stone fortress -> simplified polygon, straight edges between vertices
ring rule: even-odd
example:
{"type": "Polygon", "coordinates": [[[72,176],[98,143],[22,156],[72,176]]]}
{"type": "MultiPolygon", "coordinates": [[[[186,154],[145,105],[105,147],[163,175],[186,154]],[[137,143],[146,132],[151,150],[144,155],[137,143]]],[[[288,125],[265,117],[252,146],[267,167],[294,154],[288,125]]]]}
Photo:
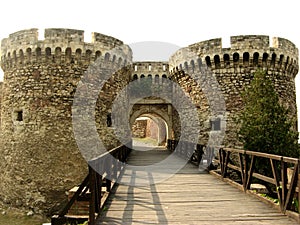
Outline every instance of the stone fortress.
{"type": "MultiPolygon", "coordinates": [[[[273,82],[282,102],[289,110],[291,118],[295,120],[295,130],[297,117],[295,86],[295,77],[298,72],[298,50],[294,44],[283,38],[274,38],[270,47],[269,37],[252,35],[231,37],[231,48],[222,48],[222,40],[218,38],[193,44],[174,53],[167,62],[132,62],[132,53],[131,48],[118,39],[98,33],[93,33],[91,43],[84,42],[84,32],[80,30],[62,29],[46,29],[44,40],[38,40],[38,29],[28,29],[11,34],[1,42],[1,66],[4,72],[4,80],[0,86],[0,123],[1,136],[0,143],[0,201],[22,208],[31,209],[38,213],[52,213],[60,208],[60,204],[66,200],[65,192],[82,181],[87,172],[87,164],[77,146],[72,127],[72,106],[77,87],[89,66],[100,60],[99,66],[104,65],[113,68],[117,65],[121,68],[108,79],[103,81],[104,85],[100,92],[95,108],[95,121],[98,133],[106,148],[110,149],[120,144],[111,122],[112,106],[115,98],[129,83],[147,80],[156,87],[159,93],[172,88],[171,95],[177,88],[166,86],[167,81],[175,83],[191,101],[198,113],[200,128],[198,144],[208,144],[210,135],[224,132],[224,137],[219,144],[236,148],[239,144],[236,135],[236,126],[232,119],[243,107],[241,93],[250,84],[254,72],[259,68],[265,70],[273,82]],[[205,79],[209,81],[213,75],[224,101],[225,111],[210,108],[212,103],[218,105],[215,101],[216,94],[213,90],[210,97],[202,88],[201,79],[194,79],[191,74],[209,71],[205,79]],[[202,69],[205,64],[206,71],[202,69]]],[[[165,143],[167,139],[179,139],[181,134],[181,117],[170,101],[156,97],[149,97],[133,103],[128,118],[123,118],[131,128],[138,117],[145,116],[151,118],[157,123],[160,131],[159,137],[160,143],[165,143]]],[[[193,124],[186,124],[193,130],[193,124]]]]}

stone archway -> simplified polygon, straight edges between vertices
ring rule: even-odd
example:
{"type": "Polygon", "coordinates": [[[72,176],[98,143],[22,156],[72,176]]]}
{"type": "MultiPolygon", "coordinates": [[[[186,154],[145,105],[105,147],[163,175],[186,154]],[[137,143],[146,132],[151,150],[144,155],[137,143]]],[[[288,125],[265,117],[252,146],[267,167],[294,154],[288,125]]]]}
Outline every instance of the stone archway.
{"type": "Polygon", "coordinates": [[[132,131],[132,135],[133,137],[144,138],[150,138],[156,140],[156,145],[159,146],[166,146],[167,141],[168,137],[168,126],[166,122],[163,119],[156,115],[150,114],[143,114],[137,118],[134,123],[131,127],[132,131]]]}
{"type": "Polygon", "coordinates": [[[170,104],[149,104],[142,103],[144,104],[135,104],[132,108],[132,110],[130,116],[130,127],[133,127],[132,126],[136,120],[137,119],[142,116],[147,117],[151,119],[155,122],[156,122],[159,128],[158,143],[160,145],[164,145],[168,139],[172,138],[173,136],[172,112],[172,105],[170,104]]]}

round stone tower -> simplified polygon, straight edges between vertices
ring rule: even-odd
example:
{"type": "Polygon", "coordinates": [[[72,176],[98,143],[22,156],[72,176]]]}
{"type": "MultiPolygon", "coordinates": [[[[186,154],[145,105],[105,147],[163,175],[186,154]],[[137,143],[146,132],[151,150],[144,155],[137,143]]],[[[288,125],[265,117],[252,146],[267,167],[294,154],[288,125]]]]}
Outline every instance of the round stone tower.
{"type": "MultiPolygon", "coordinates": [[[[1,42],[1,66],[4,72],[4,79],[1,89],[1,132],[0,153],[1,157],[0,164],[0,199],[15,206],[29,208],[39,212],[43,211],[47,213],[57,209],[66,198],[65,191],[80,183],[87,174],[87,164],[78,149],[72,129],[72,105],[77,85],[91,64],[102,57],[112,67],[116,64],[124,64],[132,58],[131,49],[119,40],[99,33],[92,33],[92,39],[91,43],[84,42],[84,31],[68,29],[45,29],[44,40],[38,40],[38,29],[33,29],[19,31],[12,34],[1,42]]],[[[110,149],[120,143],[113,137],[113,131],[106,122],[110,112],[111,103],[117,92],[129,82],[131,73],[129,68],[118,72],[107,81],[101,93],[103,98],[97,102],[97,109],[101,111],[96,114],[97,127],[105,145],[110,149]]]]}
{"type": "Polygon", "coordinates": [[[169,65],[172,79],[180,84],[193,101],[197,107],[201,123],[200,138],[198,142],[206,144],[210,135],[217,134],[223,130],[224,134],[224,139],[218,143],[231,147],[236,147],[241,144],[237,141],[236,129],[236,125],[233,121],[233,117],[241,110],[243,106],[241,94],[250,83],[256,70],[261,69],[266,71],[268,76],[272,80],[279,95],[281,101],[289,111],[290,118],[295,121],[295,129],[297,129],[297,116],[295,86],[295,77],[298,72],[298,50],[292,42],[283,38],[274,37],[271,47],[269,43],[269,36],[246,35],[247,36],[231,36],[231,48],[222,48],[222,42],[221,38],[196,43],[177,51],[170,59],[169,65]],[[204,91],[202,87],[208,83],[211,85],[208,90],[204,91]],[[191,78],[197,74],[196,79],[191,78]],[[202,69],[205,64],[206,69],[202,69]],[[222,109],[222,101],[224,101],[222,109]]]}

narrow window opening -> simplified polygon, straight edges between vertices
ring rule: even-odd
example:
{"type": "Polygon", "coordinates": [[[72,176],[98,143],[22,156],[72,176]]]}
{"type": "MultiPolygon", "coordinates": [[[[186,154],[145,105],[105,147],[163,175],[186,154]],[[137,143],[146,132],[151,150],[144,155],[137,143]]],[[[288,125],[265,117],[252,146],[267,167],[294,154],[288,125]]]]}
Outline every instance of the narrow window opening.
{"type": "Polygon", "coordinates": [[[159,75],[155,75],[155,83],[159,83],[159,75]]]}
{"type": "Polygon", "coordinates": [[[283,64],[282,63],[284,59],[284,55],[280,55],[279,64],[283,64]]]}
{"type": "Polygon", "coordinates": [[[243,55],[243,63],[244,65],[248,65],[250,56],[248,52],[244,52],[243,55]]]}
{"type": "Polygon", "coordinates": [[[276,60],[276,54],[274,52],[272,55],[271,65],[273,65],[274,67],[276,60]]]}
{"type": "Polygon", "coordinates": [[[16,112],[16,121],[23,121],[23,111],[21,110],[17,111],[16,112]]]}
{"type": "Polygon", "coordinates": [[[233,61],[234,63],[238,63],[239,59],[239,54],[238,53],[234,53],[233,56],[233,61]]]}
{"type": "Polygon", "coordinates": [[[195,65],[194,60],[191,60],[190,64],[191,64],[192,71],[193,73],[195,69],[195,65]]]}
{"type": "Polygon", "coordinates": [[[187,72],[189,68],[188,67],[188,63],[186,62],[185,61],[184,66],[184,67],[187,72]]]}
{"type": "Polygon", "coordinates": [[[256,51],[253,55],[253,65],[256,66],[258,65],[259,55],[258,51],[257,53],[256,51]]]}
{"type": "Polygon", "coordinates": [[[218,69],[220,68],[220,59],[219,55],[215,55],[214,58],[215,67],[218,69]]]}
{"type": "Polygon", "coordinates": [[[92,51],[88,49],[87,51],[86,49],[86,57],[87,61],[90,61],[92,53],[92,51]]]}
{"type": "Polygon", "coordinates": [[[262,60],[265,64],[267,61],[268,57],[268,53],[264,53],[263,56],[263,60],[262,60]]]}
{"type": "Polygon", "coordinates": [[[96,51],[95,54],[95,60],[101,57],[101,51],[96,51]]]}
{"type": "Polygon", "coordinates": [[[110,57],[110,54],[108,53],[106,53],[104,57],[104,58],[105,61],[109,61],[110,57]]]}
{"type": "Polygon", "coordinates": [[[229,66],[230,64],[230,59],[229,54],[224,54],[224,56],[223,57],[225,66],[229,66]]]}
{"type": "Polygon", "coordinates": [[[45,50],[46,54],[47,57],[51,56],[51,48],[47,47],[45,50]]]}
{"type": "Polygon", "coordinates": [[[107,127],[111,127],[112,126],[112,122],[111,113],[108,113],[107,116],[107,121],[106,119],[107,127]]]}
{"type": "Polygon", "coordinates": [[[116,60],[116,56],[114,54],[112,61],[113,62],[117,61],[116,60]]]}
{"type": "Polygon", "coordinates": [[[165,83],[167,78],[166,74],[163,74],[162,77],[162,83],[165,83]]]}
{"type": "Polygon", "coordinates": [[[209,67],[211,67],[211,61],[209,56],[207,56],[205,57],[206,65],[209,67]]]}
{"type": "Polygon", "coordinates": [[[82,50],[80,49],[76,49],[75,55],[76,53],[76,58],[79,59],[81,58],[82,50]]]}
{"type": "Polygon", "coordinates": [[[118,65],[121,65],[122,61],[122,58],[120,56],[118,60],[118,65]]]}
{"type": "Polygon", "coordinates": [[[26,52],[26,56],[28,60],[30,60],[32,53],[32,52],[31,48],[27,48],[26,52]]]}
{"type": "Polygon", "coordinates": [[[210,122],[211,126],[211,130],[216,131],[221,130],[221,120],[222,119],[218,118],[214,120],[211,120],[210,122]]]}

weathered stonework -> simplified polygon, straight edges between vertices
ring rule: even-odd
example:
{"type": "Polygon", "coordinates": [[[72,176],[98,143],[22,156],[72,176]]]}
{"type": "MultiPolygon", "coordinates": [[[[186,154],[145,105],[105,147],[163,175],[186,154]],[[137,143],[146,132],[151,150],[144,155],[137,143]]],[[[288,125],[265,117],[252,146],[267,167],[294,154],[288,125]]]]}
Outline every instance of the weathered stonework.
{"type": "MultiPolygon", "coordinates": [[[[1,171],[0,196],[1,200],[19,207],[31,208],[37,211],[42,210],[46,212],[56,209],[65,199],[65,191],[80,183],[87,173],[87,164],[77,147],[72,128],[72,104],[77,85],[90,65],[102,57],[106,64],[112,64],[123,63],[127,60],[131,60],[131,50],[120,41],[114,38],[93,32],[92,43],[83,43],[83,31],[63,29],[45,29],[45,40],[37,40],[38,34],[36,29],[18,31],[2,41],[1,49],[2,53],[1,65],[4,71],[4,77],[1,106],[1,156],[0,165],[1,171]],[[115,55],[107,55],[107,51],[118,48],[115,55]]],[[[115,147],[120,143],[115,137],[111,128],[107,127],[107,115],[111,109],[111,102],[120,89],[130,81],[130,73],[128,69],[124,68],[111,77],[106,83],[96,104],[96,121],[99,134],[107,148],[115,147]]]]}
{"type": "Polygon", "coordinates": [[[145,138],[147,133],[147,125],[148,121],[146,120],[136,120],[132,126],[132,136],[138,138],[145,138]]]}
{"type": "MultiPolygon", "coordinates": [[[[170,59],[170,64],[171,78],[181,86],[191,98],[198,109],[201,126],[199,142],[206,144],[208,136],[212,133],[209,123],[211,120],[215,120],[219,117],[221,120],[226,120],[226,125],[225,136],[222,144],[231,147],[235,147],[241,144],[237,141],[236,130],[236,125],[233,120],[234,116],[242,109],[243,105],[241,94],[250,83],[256,70],[261,69],[267,71],[268,76],[273,82],[282,102],[289,110],[290,118],[295,121],[295,125],[294,129],[297,129],[297,116],[295,86],[295,77],[298,72],[298,50],[294,44],[287,40],[282,38],[273,38],[272,47],[269,43],[269,36],[247,35],[249,36],[235,36],[231,37],[231,48],[222,48],[221,39],[214,39],[197,43],[177,51],[170,59]],[[225,101],[225,110],[223,114],[213,114],[211,108],[211,103],[208,102],[209,96],[201,90],[201,83],[197,85],[190,75],[198,71],[202,64],[206,64],[209,77],[204,78],[207,82],[212,76],[217,82],[222,95],[225,101]]],[[[213,96],[212,100],[218,100],[219,98],[213,91],[209,94],[213,96]]]]}
{"type": "MultiPolygon", "coordinates": [[[[125,137],[129,137],[127,126],[132,127],[138,117],[146,116],[155,121],[159,128],[158,140],[159,144],[165,144],[166,138],[179,139],[181,135],[181,122],[184,118],[179,118],[179,110],[185,118],[185,125],[191,132],[198,132],[190,118],[189,109],[180,106],[184,98],[178,97],[178,87],[183,90],[181,94],[189,98],[196,110],[200,122],[199,144],[207,144],[209,137],[214,138],[224,128],[225,136],[221,144],[228,146],[239,146],[236,136],[236,126],[232,119],[242,108],[241,92],[250,84],[254,72],[259,68],[266,70],[284,104],[289,108],[290,117],[296,120],[295,76],[298,72],[298,49],[290,41],[280,38],[273,38],[273,46],[269,46],[269,36],[239,36],[231,37],[231,48],[222,48],[221,39],[215,39],[194,44],[179,50],[170,58],[169,62],[135,62],[131,64],[132,51],[118,39],[97,33],[93,33],[91,43],[84,42],[83,31],[66,29],[45,29],[45,40],[38,40],[37,29],[18,31],[1,41],[1,66],[4,72],[4,81],[0,84],[1,129],[0,152],[0,200],[18,207],[30,208],[37,212],[50,213],[58,208],[66,198],[65,191],[80,183],[86,174],[87,164],[78,148],[74,137],[72,119],[72,106],[77,88],[83,77],[87,80],[95,80],[90,84],[104,84],[95,104],[95,123],[98,134],[107,149],[117,146],[120,142],[109,120],[112,110],[113,104],[117,104],[116,109],[121,109],[116,114],[124,127],[118,127],[118,132],[125,137]],[[135,101],[128,99],[114,103],[115,98],[131,81],[135,81],[137,86],[142,79],[147,79],[156,88],[147,90],[153,92],[153,96],[135,101]],[[118,70],[107,79],[92,74],[85,76],[89,68],[94,64],[108,71],[120,65],[124,68],[118,70]],[[218,98],[220,93],[224,98],[225,111],[217,107],[223,103],[218,98]],[[122,113],[127,105],[131,106],[126,118],[122,113]],[[205,83],[213,84],[210,92],[204,89],[205,83]],[[194,74],[200,72],[204,78],[193,79],[194,74]],[[214,86],[218,86],[221,93],[213,92],[214,86]],[[165,94],[165,98],[156,97],[155,93],[165,94]],[[178,105],[176,109],[172,106],[172,102],[178,105]],[[167,84],[171,80],[175,85],[167,84]]],[[[97,146],[91,146],[90,156],[97,156],[97,146]]],[[[81,137],[91,143],[90,136],[81,137]]],[[[189,134],[185,134],[185,140],[189,140],[189,134]]],[[[86,129],[82,123],[82,131],[86,129]]]]}

